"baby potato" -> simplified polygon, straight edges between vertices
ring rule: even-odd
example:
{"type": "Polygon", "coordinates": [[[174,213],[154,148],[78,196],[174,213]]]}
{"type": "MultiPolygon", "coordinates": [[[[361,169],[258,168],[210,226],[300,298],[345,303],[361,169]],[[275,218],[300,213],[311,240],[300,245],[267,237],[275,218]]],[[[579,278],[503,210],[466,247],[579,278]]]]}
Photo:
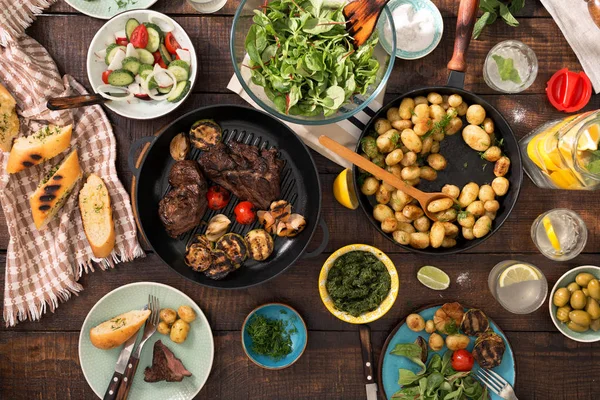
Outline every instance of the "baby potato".
{"type": "Polygon", "coordinates": [[[390,121],[384,118],[380,118],[375,121],[374,126],[375,131],[380,135],[381,135],[393,128],[392,125],[390,121]]]}
{"type": "Polygon", "coordinates": [[[408,328],[415,332],[419,332],[424,330],[425,328],[425,322],[423,318],[418,314],[414,313],[407,316],[406,321],[408,328]]]}
{"type": "Polygon", "coordinates": [[[449,122],[447,126],[444,131],[446,135],[453,135],[459,131],[462,127],[463,123],[461,119],[457,117],[453,117],[449,122]]]}
{"type": "Polygon", "coordinates": [[[488,117],[486,117],[483,122],[483,128],[486,133],[490,134],[494,133],[494,123],[492,119],[488,117]]]}
{"type": "Polygon", "coordinates": [[[431,167],[437,171],[440,171],[446,168],[447,164],[447,162],[444,156],[440,154],[430,154],[427,158],[427,162],[431,167]]]}
{"type": "Polygon", "coordinates": [[[390,200],[391,196],[391,193],[382,183],[375,195],[375,197],[376,201],[380,204],[388,204],[390,200]]]}
{"type": "Polygon", "coordinates": [[[442,244],[445,236],[445,230],[444,226],[441,222],[437,221],[431,226],[431,230],[429,233],[430,243],[431,247],[435,248],[439,248],[442,244]]]}
{"type": "MultiPolygon", "coordinates": [[[[414,130],[410,129],[405,129],[401,134],[400,138],[403,144],[411,151],[415,153],[420,153],[422,149],[422,142],[419,136],[415,132],[414,130]]],[[[415,160],[416,162],[416,157],[415,160]]]]}
{"type": "Polygon", "coordinates": [[[417,186],[420,182],[420,178],[415,178],[417,179],[407,180],[406,179],[405,183],[410,186],[417,186]]]}
{"type": "Polygon", "coordinates": [[[159,318],[162,322],[163,321],[169,325],[173,324],[176,320],[177,319],[177,315],[176,311],[170,308],[165,308],[160,310],[159,314],[159,318]]]}
{"type": "Polygon", "coordinates": [[[412,117],[416,117],[418,121],[429,119],[429,106],[426,104],[419,104],[415,106],[412,117]]]}
{"type": "Polygon", "coordinates": [[[471,228],[474,226],[475,222],[475,218],[470,212],[466,211],[461,211],[458,215],[457,219],[459,224],[463,227],[467,228],[471,228]]]}
{"type": "Polygon", "coordinates": [[[402,166],[399,164],[395,164],[397,165],[388,166],[387,165],[386,170],[395,176],[399,178],[401,178],[401,174],[402,166]]]}
{"type": "Polygon", "coordinates": [[[430,181],[433,181],[437,179],[437,172],[432,168],[428,166],[424,166],[420,168],[420,178],[430,181]]]}
{"type": "MultiPolygon", "coordinates": [[[[400,223],[408,223],[412,228],[412,223],[413,221],[405,217],[401,210],[395,212],[395,216],[396,220],[400,223]]],[[[414,226],[413,229],[414,231],[414,226]]]]}
{"type": "Polygon", "coordinates": [[[415,179],[420,177],[420,168],[416,165],[412,165],[410,166],[404,167],[401,172],[401,178],[404,180],[410,180],[415,179]]]}
{"type": "Polygon", "coordinates": [[[435,142],[436,141],[441,142],[445,137],[445,133],[441,130],[436,130],[431,136],[435,142]]]}
{"type": "Polygon", "coordinates": [[[467,206],[466,211],[476,217],[480,217],[484,215],[485,213],[484,203],[480,200],[476,200],[467,206]]]}
{"type": "Polygon", "coordinates": [[[422,232],[428,232],[431,226],[431,222],[427,216],[423,215],[423,216],[416,219],[413,223],[413,225],[417,231],[422,232]]]}
{"type": "Polygon", "coordinates": [[[410,119],[406,120],[401,119],[403,120],[397,120],[392,123],[392,127],[400,132],[401,132],[405,129],[409,129],[413,128],[413,124],[411,120],[410,119]]]}
{"type": "Polygon", "coordinates": [[[411,233],[410,236],[410,240],[409,245],[412,247],[419,249],[424,249],[428,247],[429,245],[429,234],[427,233],[421,232],[417,232],[415,233],[411,233]]]}
{"type": "Polygon", "coordinates": [[[365,179],[362,186],[361,187],[361,192],[367,196],[375,194],[378,190],[380,185],[380,181],[376,178],[371,176],[365,179]]]}
{"type": "Polygon", "coordinates": [[[385,158],[383,154],[378,153],[377,157],[371,158],[371,162],[380,167],[380,168],[384,168],[385,166],[385,158]]]}
{"type": "Polygon", "coordinates": [[[486,211],[484,215],[490,218],[492,221],[495,220],[496,216],[497,216],[497,212],[495,211],[486,211]]]}
{"type": "Polygon", "coordinates": [[[446,345],[449,350],[454,351],[462,349],[466,349],[470,343],[470,339],[468,336],[461,334],[454,334],[446,336],[446,345]]]}
{"type": "Polygon", "coordinates": [[[459,229],[456,225],[450,222],[442,222],[443,227],[444,225],[445,232],[445,236],[450,238],[454,238],[459,235],[458,234],[459,229]]]}
{"type": "Polygon", "coordinates": [[[435,122],[438,122],[442,120],[446,115],[446,111],[439,105],[434,104],[430,106],[430,111],[429,115],[431,119],[435,122]]]}
{"type": "Polygon", "coordinates": [[[443,101],[440,105],[444,111],[445,111],[450,108],[450,106],[448,102],[447,101],[443,101]]]}
{"type": "Polygon", "coordinates": [[[465,116],[467,112],[468,108],[468,105],[464,102],[455,108],[458,114],[458,116],[465,116]]]}
{"type": "Polygon", "coordinates": [[[474,105],[469,106],[466,114],[466,118],[469,123],[477,126],[482,124],[486,117],[486,113],[484,108],[480,105],[476,104],[472,104],[474,105]]]}
{"type": "Polygon", "coordinates": [[[407,203],[402,198],[398,197],[397,193],[400,191],[396,190],[392,191],[390,196],[390,200],[388,204],[394,211],[401,211],[407,203]]]}
{"type": "Polygon", "coordinates": [[[394,240],[400,244],[405,245],[409,245],[410,241],[410,234],[404,231],[394,231],[392,235],[394,240]]]}
{"type": "Polygon", "coordinates": [[[442,187],[442,188],[441,192],[448,195],[453,198],[456,199],[459,197],[460,193],[460,188],[455,185],[447,184],[442,187]]]}
{"type": "Polygon", "coordinates": [[[394,216],[391,218],[387,218],[383,221],[381,223],[381,228],[384,232],[389,233],[390,233],[394,232],[397,228],[398,223],[394,216]]]}
{"type": "Polygon", "coordinates": [[[457,94],[453,94],[449,96],[448,101],[449,105],[452,107],[456,108],[460,106],[462,104],[463,100],[461,96],[457,94]]]}
{"type": "Polygon", "coordinates": [[[430,334],[435,332],[436,330],[435,325],[433,320],[427,320],[425,326],[425,331],[430,334]]]}
{"type": "Polygon", "coordinates": [[[171,330],[171,328],[166,322],[162,321],[158,323],[157,330],[160,334],[166,335],[169,335],[171,330]]]}
{"type": "Polygon", "coordinates": [[[394,149],[394,150],[387,154],[385,158],[385,161],[386,165],[391,166],[398,164],[402,159],[404,155],[401,149],[394,149]]]}
{"type": "Polygon", "coordinates": [[[484,203],[484,207],[487,212],[496,212],[499,210],[500,206],[499,202],[496,200],[489,200],[484,203]]]}
{"type": "Polygon", "coordinates": [[[430,130],[433,125],[433,124],[432,120],[428,119],[424,120],[422,120],[415,123],[413,127],[413,131],[419,136],[424,136],[430,130]]]}
{"type": "Polygon", "coordinates": [[[478,199],[484,202],[492,200],[496,199],[495,198],[495,193],[490,185],[485,184],[480,186],[479,190],[478,199]]]}
{"type": "Polygon", "coordinates": [[[388,153],[395,149],[400,137],[400,133],[395,129],[391,129],[386,132],[378,137],[376,140],[378,150],[382,153],[388,153]]]}
{"type": "Polygon", "coordinates": [[[430,153],[434,141],[432,137],[430,136],[423,139],[422,140],[422,147],[421,154],[426,154],[430,153]]]}
{"type": "Polygon", "coordinates": [[[437,213],[451,208],[454,204],[455,203],[451,200],[453,199],[446,198],[442,198],[440,199],[434,200],[430,202],[427,206],[428,211],[433,213],[437,213]]]}
{"type": "Polygon", "coordinates": [[[482,158],[490,162],[495,162],[499,160],[502,154],[501,149],[497,146],[491,146],[482,154],[482,158]]]}
{"type": "Polygon", "coordinates": [[[510,165],[510,160],[507,156],[502,156],[497,160],[495,165],[494,168],[494,175],[497,177],[502,177],[506,175],[508,173],[510,165]]]}
{"type": "Polygon", "coordinates": [[[451,208],[444,211],[437,213],[436,216],[437,220],[441,222],[451,222],[455,220],[456,220],[457,216],[458,213],[456,209],[452,208],[451,208]]]}
{"type": "Polygon", "coordinates": [[[426,97],[424,96],[418,96],[414,98],[414,100],[415,106],[421,104],[428,104],[428,101],[426,97]]]}
{"type": "Polygon", "coordinates": [[[443,101],[443,99],[441,95],[437,93],[433,92],[432,92],[428,94],[427,99],[431,104],[441,104],[443,101]]]}
{"type": "Polygon", "coordinates": [[[389,108],[386,113],[387,121],[388,119],[390,123],[394,123],[393,122],[401,119],[400,115],[399,114],[399,109],[394,107],[389,108]]]}
{"type": "Polygon", "coordinates": [[[415,101],[411,98],[404,98],[401,102],[400,106],[399,107],[399,114],[401,118],[405,120],[409,120],[415,107],[415,101]]]}
{"type": "Polygon", "coordinates": [[[482,128],[477,125],[468,125],[463,129],[462,134],[463,139],[468,146],[477,151],[481,152],[485,151],[490,147],[491,141],[489,136],[482,128]]]}
{"type": "Polygon", "coordinates": [[[481,238],[487,235],[491,230],[492,220],[487,216],[483,216],[476,220],[474,227],[473,228],[473,235],[477,238],[481,238]]]}
{"type": "Polygon", "coordinates": [[[386,205],[380,204],[379,204],[374,207],[373,212],[373,216],[377,221],[382,222],[386,219],[388,218],[392,218],[394,217],[394,213],[391,208],[386,205]]]}
{"type": "Polygon", "coordinates": [[[404,207],[404,208],[402,212],[404,216],[412,220],[413,221],[419,218],[424,215],[424,214],[423,210],[418,206],[413,204],[409,204],[404,207]]]}
{"type": "Polygon", "coordinates": [[[447,110],[446,108],[446,115],[450,116],[455,117],[458,115],[456,108],[450,106],[447,110]]]}
{"type": "Polygon", "coordinates": [[[447,237],[445,237],[442,242],[441,248],[450,248],[456,246],[457,243],[455,239],[447,237]]]}
{"type": "Polygon", "coordinates": [[[402,222],[398,222],[396,231],[402,231],[408,233],[412,233],[416,232],[416,230],[414,226],[410,223],[402,222]]]}
{"type": "Polygon", "coordinates": [[[509,180],[504,177],[497,177],[493,180],[491,185],[494,191],[497,196],[503,196],[507,193],[509,186],[509,180]]]}
{"type": "Polygon", "coordinates": [[[440,150],[440,141],[438,141],[434,139],[432,145],[430,152],[433,153],[438,153],[440,150]]]}
{"type": "Polygon", "coordinates": [[[475,201],[478,196],[479,192],[479,187],[475,182],[471,182],[464,186],[458,198],[458,201],[461,207],[464,208],[466,207],[474,201],[475,201]]]}
{"type": "Polygon", "coordinates": [[[184,342],[187,338],[190,329],[190,325],[185,321],[179,318],[171,327],[170,335],[170,339],[174,342],[179,344],[184,342]]]}
{"type": "Polygon", "coordinates": [[[432,351],[438,351],[442,349],[444,345],[444,340],[442,336],[435,332],[432,332],[430,336],[428,342],[429,346],[432,351]]]}
{"type": "Polygon", "coordinates": [[[178,313],[179,318],[188,323],[189,323],[193,322],[196,318],[196,314],[193,309],[189,306],[185,305],[183,305],[178,308],[177,314],[178,313]]]}
{"type": "Polygon", "coordinates": [[[462,227],[462,236],[467,240],[474,240],[475,238],[473,231],[473,229],[471,228],[462,227]]]}
{"type": "Polygon", "coordinates": [[[415,164],[417,160],[417,154],[413,151],[409,151],[404,153],[404,156],[400,163],[401,165],[405,167],[410,166],[415,164]]]}

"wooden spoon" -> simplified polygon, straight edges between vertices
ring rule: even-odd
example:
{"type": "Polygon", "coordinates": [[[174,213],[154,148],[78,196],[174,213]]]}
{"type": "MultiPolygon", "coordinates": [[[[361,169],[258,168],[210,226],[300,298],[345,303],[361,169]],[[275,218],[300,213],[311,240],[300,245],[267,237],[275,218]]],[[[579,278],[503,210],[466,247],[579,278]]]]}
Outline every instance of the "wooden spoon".
{"type": "Polygon", "coordinates": [[[596,25],[600,28],[600,0],[585,0],[588,4],[588,9],[593,20],[596,25]]]}
{"type": "Polygon", "coordinates": [[[454,203],[455,199],[448,195],[443,193],[426,193],[407,184],[399,178],[376,165],[360,155],[348,149],[334,140],[323,135],[319,137],[319,142],[326,148],[348,161],[372,174],[375,177],[416,199],[421,206],[427,217],[434,221],[437,221],[436,213],[428,211],[427,206],[431,201],[446,198],[451,199],[454,203]]]}

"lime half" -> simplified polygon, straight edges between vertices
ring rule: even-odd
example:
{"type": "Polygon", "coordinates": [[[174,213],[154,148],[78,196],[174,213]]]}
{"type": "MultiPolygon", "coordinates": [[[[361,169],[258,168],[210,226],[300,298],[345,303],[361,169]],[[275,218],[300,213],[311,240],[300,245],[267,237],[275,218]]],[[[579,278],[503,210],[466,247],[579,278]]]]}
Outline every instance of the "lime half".
{"type": "Polygon", "coordinates": [[[499,286],[504,287],[509,286],[513,284],[522,282],[527,281],[533,281],[541,279],[538,273],[533,267],[525,264],[515,264],[505,269],[502,273],[499,278],[499,286]]]}
{"type": "Polygon", "coordinates": [[[445,272],[438,268],[433,266],[424,266],[420,268],[417,274],[417,278],[422,284],[431,289],[436,290],[444,290],[448,288],[450,284],[450,278],[445,272]]]}

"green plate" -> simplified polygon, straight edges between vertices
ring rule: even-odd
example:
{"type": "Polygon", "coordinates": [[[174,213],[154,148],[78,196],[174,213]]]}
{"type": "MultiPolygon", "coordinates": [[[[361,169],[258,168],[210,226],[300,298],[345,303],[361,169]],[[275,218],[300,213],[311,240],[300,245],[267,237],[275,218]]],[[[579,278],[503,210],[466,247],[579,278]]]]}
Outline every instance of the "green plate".
{"type": "Polygon", "coordinates": [[[147,302],[148,295],[158,296],[161,308],[172,308],[176,310],[181,305],[190,305],[197,314],[196,320],[191,323],[187,340],[181,344],[173,343],[169,337],[156,332],[143,347],[137,372],[128,397],[129,400],[144,399],[180,400],[191,399],[199,392],[206,382],[213,364],[214,350],[213,336],[208,322],[202,311],[187,295],[167,285],[149,282],[141,282],[122,286],[105,295],[89,312],[83,324],[79,339],[79,359],[85,377],[92,390],[102,399],[114,370],[122,346],[109,350],[102,350],[93,346],[89,338],[90,329],[108,319],[133,309],[142,309],[147,302]],[[151,365],[154,342],[161,340],[193,375],[180,382],[162,382],[150,383],[143,381],[145,368],[151,365]]]}
{"type": "Polygon", "coordinates": [[[121,12],[138,9],[146,9],[152,6],[158,0],[65,0],[69,5],[78,11],[89,16],[101,19],[109,19],[121,12]],[[122,7],[118,7],[120,3],[122,7]]]}

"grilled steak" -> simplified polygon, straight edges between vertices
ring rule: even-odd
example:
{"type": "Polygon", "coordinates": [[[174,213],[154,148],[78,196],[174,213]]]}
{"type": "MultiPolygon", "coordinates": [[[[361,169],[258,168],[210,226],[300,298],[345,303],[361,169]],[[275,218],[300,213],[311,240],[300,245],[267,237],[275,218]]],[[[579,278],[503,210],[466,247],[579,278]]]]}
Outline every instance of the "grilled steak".
{"type": "Polygon", "coordinates": [[[172,167],[169,174],[169,183],[174,187],[193,184],[199,185],[201,189],[207,190],[207,184],[197,162],[193,160],[183,160],[175,163],[172,167]]]}
{"type": "Polygon", "coordinates": [[[144,372],[144,380],[147,382],[156,382],[165,380],[168,382],[178,382],[182,381],[184,377],[188,377],[192,375],[184,366],[180,360],[159,340],[154,345],[152,366],[146,368],[144,372]]]}
{"type": "Polygon", "coordinates": [[[202,152],[198,161],[203,172],[209,179],[235,194],[238,198],[252,202],[257,208],[267,210],[271,202],[280,198],[280,175],[284,162],[278,159],[276,149],[268,149],[259,150],[257,147],[236,142],[232,142],[228,146],[220,142],[208,151],[202,152]]]}

